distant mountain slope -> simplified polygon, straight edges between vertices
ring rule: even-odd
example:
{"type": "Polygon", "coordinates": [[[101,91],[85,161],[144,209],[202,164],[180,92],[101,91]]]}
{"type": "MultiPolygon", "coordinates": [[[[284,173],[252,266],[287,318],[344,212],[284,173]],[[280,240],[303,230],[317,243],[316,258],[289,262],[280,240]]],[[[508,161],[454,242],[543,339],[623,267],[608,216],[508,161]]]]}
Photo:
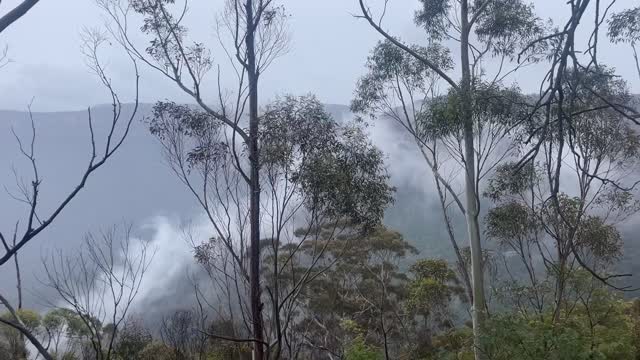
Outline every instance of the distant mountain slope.
{"type": "MultiPolygon", "coordinates": [[[[197,217],[199,210],[192,197],[179,182],[165,163],[156,140],[151,136],[142,120],[151,110],[151,105],[142,105],[129,137],[119,152],[89,180],[85,189],[49,229],[21,251],[26,287],[34,290],[42,288],[34,280],[34,275],[41,274],[41,258],[53,247],[71,251],[76,248],[86,232],[100,230],[123,221],[132,222],[137,225],[157,215],[167,215],[177,219],[188,220],[197,217]]],[[[441,215],[431,207],[427,190],[433,182],[414,149],[414,145],[402,134],[395,134],[392,126],[379,124],[371,128],[373,140],[387,153],[387,161],[399,199],[386,215],[389,225],[405,233],[418,247],[434,251],[433,257],[447,246],[441,246],[430,224],[437,225],[441,215]]],[[[36,155],[42,180],[41,201],[43,214],[47,212],[77,183],[90,154],[88,119],[86,111],[33,113],[36,126],[36,155]]],[[[0,111],[0,170],[0,184],[10,191],[17,191],[12,167],[24,181],[29,181],[31,174],[28,164],[20,154],[17,143],[11,132],[12,127],[21,138],[28,140],[31,129],[27,112],[0,111]]],[[[6,232],[26,216],[26,207],[1,190],[0,197],[0,228],[6,232]]],[[[102,104],[91,109],[97,134],[104,134],[110,120],[111,108],[102,104]]],[[[0,275],[0,288],[13,294],[13,267],[6,266],[0,275]]],[[[347,120],[350,116],[348,107],[343,105],[327,105],[327,110],[337,119],[347,120]]]]}
{"type": "MultiPolygon", "coordinates": [[[[177,221],[196,219],[201,212],[192,197],[171,172],[165,163],[156,140],[150,135],[142,119],[151,111],[151,105],[141,105],[141,110],[132,127],[130,136],[119,153],[90,179],[85,189],[53,226],[26,247],[20,254],[24,269],[27,303],[37,307],[48,293],[35,281],[37,274],[42,274],[41,259],[52,247],[73,251],[80,243],[84,234],[127,221],[139,226],[159,215],[164,215],[177,221]]],[[[386,212],[385,224],[401,232],[421,251],[421,257],[451,257],[452,253],[442,220],[442,216],[433,187],[433,179],[412,141],[403,130],[389,120],[381,120],[369,127],[373,142],[385,152],[388,167],[397,190],[395,204],[386,212]]],[[[72,112],[34,113],[37,130],[36,154],[42,178],[42,211],[46,212],[77,184],[79,176],[88,159],[90,147],[86,110],[72,112]]],[[[24,138],[30,135],[30,124],[27,112],[0,111],[0,170],[0,184],[10,191],[16,190],[12,166],[26,182],[31,175],[28,165],[19,153],[17,144],[11,132],[11,127],[24,138]]],[[[165,281],[152,285],[164,287],[146,300],[150,306],[158,308],[170,303],[175,305],[187,290],[183,272],[177,271],[179,280],[166,278],[162,272],[155,281],[165,281]]],[[[25,218],[26,206],[11,199],[4,191],[0,191],[0,229],[6,232],[14,227],[16,221],[25,218]]],[[[627,249],[622,268],[640,273],[640,268],[635,258],[640,251],[635,234],[635,225],[629,225],[624,228],[627,249]]],[[[112,111],[109,106],[95,106],[92,111],[96,131],[104,134],[112,111]]],[[[5,266],[0,274],[0,289],[7,294],[14,294],[13,267],[5,266]]],[[[331,104],[326,108],[335,118],[345,121],[352,116],[347,106],[331,104]]],[[[462,217],[453,215],[461,245],[465,245],[466,226],[462,217]]],[[[149,231],[142,229],[138,235],[151,239],[156,228],[150,226],[149,231]]],[[[180,256],[190,258],[188,248],[184,245],[180,256]]],[[[178,257],[169,254],[165,261],[172,261],[178,257]]]]}

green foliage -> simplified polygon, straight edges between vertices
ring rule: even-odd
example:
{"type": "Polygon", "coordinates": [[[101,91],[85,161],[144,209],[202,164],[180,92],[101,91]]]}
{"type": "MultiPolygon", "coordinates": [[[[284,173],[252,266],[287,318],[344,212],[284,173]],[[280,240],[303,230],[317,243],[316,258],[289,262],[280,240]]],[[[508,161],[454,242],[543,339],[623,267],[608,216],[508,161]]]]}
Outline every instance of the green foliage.
{"type": "Polygon", "coordinates": [[[312,95],[299,97],[287,96],[274,102],[267,107],[260,123],[261,164],[269,174],[284,174],[284,179],[299,187],[304,197],[307,209],[327,216],[331,219],[347,218],[356,223],[371,227],[379,223],[387,206],[392,200],[393,188],[388,185],[389,176],[386,171],[381,151],[372,145],[361,127],[356,124],[339,125],[325,110],[324,106],[312,95]]]}
{"type": "Polygon", "coordinates": [[[183,161],[187,170],[191,171],[195,169],[209,169],[217,165],[222,166],[223,162],[230,154],[227,144],[222,141],[222,123],[212,116],[205,112],[186,105],[180,105],[173,102],[158,102],[154,105],[152,114],[148,120],[150,133],[156,137],[165,145],[165,150],[170,156],[183,161]]]}
{"type": "MultiPolygon", "coordinates": [[[[477,14],[475,32],[479,41],[487,45],[493,55],[505,55],[513,58],[519,50],[525,48],[528,44],[542,35],[546,30],[545,25],[536,15],[532,4],[521,0],[494,0],[489,2],[483,1],[470,2],[470,14],[477,14]]],[[[454,6],[455,1],[447,0],[420,0],[421,6],[414,18],[416,24],[424,28],[431,40],[440,41],[450,37],[456,37],[460,34],[456,31],[451,31],[459,20],[459,15],[454,10],[459,10],[459,5],[454,6]]],[[[535,47],[530,47],[529,51],[539,53],[545,43],[540,41],[535,47]]]]}
{"type": "Polygon", "coordinates": [[[542,218],[547,227],[551,228],[550,232],[556,241],[563,243],[571,241],[575,244],[576,249],[584,255],[593,257],[600,262],[610,264],[620,258],[622,249],[622,239],[616,227],[607,223],[601,216],[584,214],[583,204],[579,198],[569,196],[565,194],[558,194],[558,206],[550,202],[542,210],[542,218]],[[562,214],[561,218],[558,214],[562,214]]]}
{"type": "Polygon", "coordinates": [[[490,210],[486,217],[486,232],[488,237],[496,241],[501,245],[505,245],[514,240],[528,241],[532,241],[537,230],[537,226],[535,217],[528,208],[515,201],[511,201],[506,203],[498,205],[490,210]]]}
{"type": "Polygon", "coordinates": [[[429,36],[434,40],[442,40],[445,36],[451,25],[447,18],[450,14],[451,6],[452,8],[451,1],[447,0],[420,0],[422,7],[415,13],[415,22],[420,26],[424,27],[429,36]]]}
{"type": "Polygon", "coordinates": [[[520,359],[524,360],[545,359],[555,360],[566,359],[588,359],[587,354],[584,350],[585,344],[575,329],[563,326],[554,326],[547,318],[543,321],[533,320],[528,321],[516,314],[509,314],[495,317],[491,321],[486,339],[487,349],[493,359],[520,359]]]}
{"type": "Polygon", "coordinates": [[[605,292],[594,297],[588,305],[578,305],[572,313],[566,313],[562,322],[554,324],[551,314],[546,314],[540,319],[528,319],[518,314],[501,314],[491,319],[486,340],[491,358],[499,360],[516,359],[528,360],[543,359],[559,360],[564,359],[634,359],[638,351],[633,334],[633,324],[625,314],[627,304],[611,297],[605,292]]]}
{"type": "MultiPolygon", "coordinates": [[[[387,40],[380,42],[375,46],[367,60],[366,66],[368,71],[366,75],[359,79],[351,106],[351,110],[355,113],[367,114],[375,118],[383,107],[393,102],[397,96],[397,86],[401,85],[406,88],[409,94],[419,93],[425,93],[428,89],[431,79],[434,75],[433,71],[423,63],[399,48],[387,40]]],[[[453,65],[449,50],[437,44],[431,44],[427,47],[412,45],[411,49],[416,53],[429,60],[443,70],[450,69],[453,65]]],[[[405,103],[416,99],[404,99],[405,103]]]]}
{"type": "Polygon", "coordinates": [[[140,352],[139,356],[140,360],[172,360],[175,358],[173,357],[174,351],[170,347],[160,342],[154,341],[147,344],[140,352]]]}
{"type": "MultiPolygon", "coordinates": [[[[27,309],[18,309],[16,312],[18,316],[22,321],[27,329],[31,331],[36,331],[39,326],[40,326],[42,319],[39,313],[35,311],[27,309]]],[[[7,318],[8,314],[4,314],[3,317],[7,318]]]]}
{"type": "Polygon", "coordinates": [[[347,348],[345,354],[345,360],[382,360],[384,357],[380,350],[376,349],[371,346],[366,344],[362,336],[357,336],[351,343],[347,348]]]}
{"type": "MultiPolygon", "coordinates": [[[[348,218],[352,221],[370,227],[379,223],[388,204],[392,202],[393,188],[388,184],[389,180],[381,151],[372,144],[363,129],[356,123],[339,124],[326,112],[323,105],[313,95],[303,96],[287,96],[278,99],[266,107],[260,119],[259,134],[260,167],[265,181],[263,188],[286,182],[303,199],[307,210],[334,219],[348,218]]],[[[213,183],[223,182],[217,175],[238,164],[232,142],[225,137],[221,121],[208,113],[171,102],[157,102],[149,123],[150,132],[159,139],[173,165],[190,172],[196,169],[213,183]]]]}
{"type": "MultiPolygon", "coordinates": [[[[308,332],[308,337],[314,341],[322,341],[322,346],[336,353],[346,353],[353,339],[359,338],[368,346],[381,347],[385,332],[389,347],[393,347],[392,354],[397,354],[406,350],[409,346],[406,341],[407,336],[413,336],[402,326],[405,320],[408,327],[412,322],[406,310],[407,287],[409,278],[400,267],[400,263],[407,257],[418,253],[399,233],[383,227],[379,227],[365,234],[358,232],[349,232],[328,244],[327,248],[322,260],[324,264],[333,264],[312,281],[301,294],[301,300],[305,304],[303,314],[309,314],[299,323],[300,331],[308,332]]],[[[368,354],[369,351],[358,345],[357,348],[368,354]]],[[[308,250],[313,252],[315,247],[308,250]]]]}
{"type": "MultiPolygon", "coordinates": [[[[4,352],[12,359],[26,359],[29,354],[21,332],[11,326],[2,323],[0,326],[0,352],[4,352]]],[[[26,309],[19,309],[15,311],[27,330],[28,330],[33,334],[38,335],[40,326],[42,320],[40,314],[32,310],[26,309]]],[[[16,321],[11,313],[7,311],[0,315],[1,318],[12,323],[16,323],[16,321]]],[[[5,358],[0,355],[0,360],[5,358]]]]}
{"type": "MultiPolygon", "coordinates": [[[[528,109],[524,98],[517,87],[505,88],[495,84],[487,84],[480,82],[473,85],[473,118],[475,133],[479,134],[488,129],[502,133],[506,136],[510,127],[528,117],[528,109]]],[[[463,122],[461,101],[463,101],[458,91],[450,90],[448,94],[436,97],[432,100],[430,106],[419,114],[416,123],[419,128],[420,136],[426,139],[440,139],[450,137],[457,139],[462,139],[463,122]]]]}
{"type": "Polygon", "coordinates": [[[622,239],[618,229],[614,226],[605,222],[605,220],[599,216],[589,215],[584,218],[581,222],[576,235],[576,245],[580,248],[587,250],[591,255],[608,264],[612,264],[622,256],[622,239]]]}
{"type": "MultiPolygon", "coordinates": [[[[355,233],[330,243],[325,256],[327,261],[336,261],[335,265],[324,272],[322,277],[311,283],[309,288],[304,297],[311,311],[319,315],[324,314],[329,317],[337,316],[342,317],[362,307],[366,302],[365,296],[375,303],[376,307],[365,309],[356,317],[352,319],[363,327],[368,329],[368,324],[377,322],[378,316],[378,309],[382,307],[395,308],[398,300],[404,296],[404,284],[407,278],[400,270],[398,266],[399,260],[418,252],[397,232],[380,227],[365,235],[355,233]]],[[[314,251],[313,247],[308,251],[314,251]]]]}
{"type": "Polygon", "coordinates": [[[542,179],[538,169],[532,163],[528,163],[520,168],[516,162],[506,162],[497,166],[493,176],[489,180],[483,195],[494,201],[501,201],[514,195],[518,196],[528,191],[542,179]]]}
{"type": "Polygon", "coordinates": [[[142,360],[142,350],[152,342],[152,335],[142,324],[137,321],[129,321],[117,332],[113,352],[116,359],[129,360],[142,360]]]}
{"type": "MultiPolygon", "coordinates": [[[[530,43],[542,35],[545,30],[542,22],[540,18],[536,16],[533,4],[525,2],[521,0],[494,0],[489,2],[477,20],[478,24],[475,28],[475,32],[481,42],[492,42],[492,51],[494,55],[505,55],[513,59],[519,50],[524,48],[530,43]]],[[[474,10],[478,10],[478,6],[485,6],[485,1],[480,2],[474,2],[474,10]]],[[[541,51],[542,44],[539,44],[534,48],[529,49],[537,52],[541,51]]]]}
{"type": "Polygon", "coordinates": [[[46,313],[42,321],[43,326],[50,331],[55,331],[59,330],[63,328],[65,324],[65,317],[63,311],[60,309],[55,309],[46,313]]]}
{"type": "MultiPolygon", "coordinates": [[[[492,359],[603,359],[635,359],[638,353],[637,318],[634,302],[630,303],[625,301],[617,294],[611,291],[598,280],[594,279],[587,270],[576,270],[566,275],[567,293],[565,303],[557,317],[549,307],[541,312],[529,312],[526,307],[521,310],[507,309],[492,317],[486,337],[489,352],[492,359]]],[[[541,291],[546,291],[552,294],[556,290],[552,287],[541,291]]],[[[518,298],[519,294],[511,294],[511,297],[518,298]]]]}
{"type": "Polygon", "coordinates": [[[451,329],[435,336],[433,342],[434,353],[426,358],[430,360],[470,360],[474,359],[473,346],[473,338],[472,329],[468,327],[460,327],[462,328],[451,329]]]}
{"type": "Polygon", "coordinates": [[[89,331],[86,326],[81,317],[72,311],[67,309],[58,309],[53,311],[59,311],[59,315],[65,320],[67,336],[72,337],[80,337],[88,335],[89,331]]]}
{"type": "Polygon", "coordinates": [[[443,317],[435,319],[440,323],[446,319],[448,305],[452,301],[454,296],[463,296],[464,290],[460,285],[454,271],[449,266],[447,262],[441,259],[434,260],[419,260],[410,267],[410,272],[414,275],[408,286],[408,297],[407,304],[408,308],[426,317],[439,313],[443,317]]]}
{"type": "Polygon", "coordinates": [[[640,40],[640,7],[629,9],[613,15],[608,21],[609,25],[608,34],[610,38],[614,43],[625,42],[634,43],[640,40]]]}

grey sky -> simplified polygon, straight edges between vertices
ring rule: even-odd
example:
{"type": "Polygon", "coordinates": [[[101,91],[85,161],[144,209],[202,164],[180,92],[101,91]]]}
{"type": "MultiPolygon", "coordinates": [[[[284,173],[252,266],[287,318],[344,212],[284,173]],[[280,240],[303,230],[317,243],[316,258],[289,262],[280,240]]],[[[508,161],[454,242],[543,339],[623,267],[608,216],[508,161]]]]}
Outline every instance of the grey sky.
{"type": "MultiPolygon", "coordinates": [[[[85,26],[93,27],[102,25],[102,15],[93,0],[42,0],[29,14],[3,33],[0,39],[0,46],[8,45],[12,64],[2,69],[0,85],[0,109],[22,109],[35,97],[34,109],[42,111],[72,110],[107,101],[102,90],[83,62],[80,50],[80,31],[85,26]]],[[[291,51],[274,64],[262,81],[263,99],[282,93],[315,93],[326,103],[349,103],[356,79],[364,72],[364,63],[371,48],[380,37],[362,21],[351,16],[358,11],[357,0],[283,0],[284,4],[291,15],[290,24],[292,39],[291,51]]],[[[407,41],[418,42],[422,40],[422,31],[415,27],[411,20],[418,1],[393,0],[384,27],[407,41]]],[[[197,40],[215,44],[213,19],[223,0],[191,0],[192,15],[187,20],[197,40]]],[[[624,45],[614,46],[607,43],[602,46],[600,53],[604,62],[617,68],[619,74],[628,80],[634,92],[640,92],[639,80],[634,67],[630,50],[624,45]]],[[[173,85],[153,72],[145,71],[142,78],[142,100],[149,102],[166,98],[187,101],[173,85]]],[[[120,47],[112,46],[103,53],[104,59],[109,61],[109,71],[125,95],[131,93],[130,70],[122,60],[120,47]]],[[[535,5],[541,17],[559,20],[567,13],[565,1],[557,0],[535,0],[535,5]]],[[[517,81],[527,91],[535,91],[541,72],[540,68],[531,68],[518,74],[517,81]]],[[[0,7],[0,12],[8,11],[19,0],[5,0],[0,7]]],[[[614,10],[630,5],[631,1],[619,1],[614,10]]],[[[218,55],[217,60],[222,63],[222,69],[229,68],[224,58],[218,55]]],[[[373,5],[381,1],[369,0],[373,5]]]]}

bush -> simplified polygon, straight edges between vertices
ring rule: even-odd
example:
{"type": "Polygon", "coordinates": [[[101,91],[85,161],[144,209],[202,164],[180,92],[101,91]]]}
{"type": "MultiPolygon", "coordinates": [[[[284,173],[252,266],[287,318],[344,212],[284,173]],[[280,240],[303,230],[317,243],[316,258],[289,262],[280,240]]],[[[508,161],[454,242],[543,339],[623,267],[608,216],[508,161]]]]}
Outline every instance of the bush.
{"type": "Polygon", "coordinates": [[[378,360],[383,359],[383,355],[376,349],[366,344],[362,336],[357,336],[351,343],[346,350],[345,355],[345,360],[378,360]]]}

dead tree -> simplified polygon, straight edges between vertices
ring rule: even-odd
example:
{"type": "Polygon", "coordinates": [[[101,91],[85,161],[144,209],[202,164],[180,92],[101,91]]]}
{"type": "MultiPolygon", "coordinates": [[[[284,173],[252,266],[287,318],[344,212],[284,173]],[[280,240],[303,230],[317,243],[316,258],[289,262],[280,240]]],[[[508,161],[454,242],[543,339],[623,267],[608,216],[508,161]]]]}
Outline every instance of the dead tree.
{"type": "MultiPolygon", "coordinates": [[[[24,203],[28,209],[27,214],[22,221],[16,221],[16,225],[12,232],[12,242],[0,231],[0,238],[5,252],[0,258],[0,267],[13,259],[17,270],[18,278],[18,295],[20,306],[22,301],[17,255],[20,250],[44,231],[63,213],[65,209],[82,190],[90,177],[116,153],[124,142],[129,132],[131,124],[137,113],[138,105],[138,73],[135,59],[131,58],[132,65],[135,72],[134,82],[135,92],[134,107],[130,114],[123,113],[123,106],[110,79],[105,72],[104,68],[98,57],[99,48],[107,40],[102,34],[95,32],[89,32],[85,38],[85,53],[90,67],[96,74],[107,91],[112,101],[113,115],[107,132],[104,136],[104,142],[100,145],[98,136],[94,131],[94,127],[91,109],[87,110],[88,126],[90,137],[91,151],[88,155],[88,159],[83,172],[74,188],[55,204],[51,213],[43,214],[40,210],[40,186],[43,180],[38,170],[38,164],[35,150],[36,138],[36,122],[29,106],[29,118],[31,122],[31,136],[29,141],[25,142],[14,132],[21,153],[28,162],[32,171],[32,178],[29,185],[21,181],[17,181],[18,193],[11,193],[12,199],[24,203]]],[[[32,343],[35,338],[32,334],[27,334],[21,326],[18,318],[10,325],[23,333],[32,343]]],[[[45,348],[35,343],[34,345],[45,358],[50,355],[40,350],[45,348]]],[[[17,180],[19,175],[15,174],[17,180]]],[[[3,304],[8,307],[8,303],[3,304]]]]}
{"type": "Polygon", "coordinates": [[[96,359],[110,360],[113,355],[114,344],[118,331],[126,319],[133,302],[138,294],[148,267],[152,261],[153,253],[146,242],[134,242],[131,236],[131,227],[125,227],[121,232],[115,227],[98,235],[87,234],[82,249],[72,255],[67,255],[57,252],[44,260],[46,277],[41,281],[56,292],[66,307],[72,311],[82,322],[83,331],[87,336],[96,359]]]}

